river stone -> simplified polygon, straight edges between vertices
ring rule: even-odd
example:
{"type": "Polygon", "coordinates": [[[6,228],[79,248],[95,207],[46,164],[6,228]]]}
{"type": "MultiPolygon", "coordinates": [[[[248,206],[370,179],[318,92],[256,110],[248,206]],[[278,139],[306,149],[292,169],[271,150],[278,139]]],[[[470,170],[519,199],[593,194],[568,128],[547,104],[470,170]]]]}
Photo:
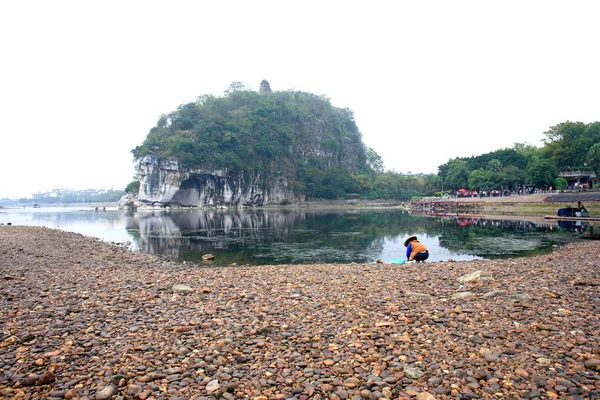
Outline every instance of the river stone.
{"type": "Polygon", "coordinates": [[[498,352],[494,352],[486,350],[484,350],[480,352],[481,356],[488,362],[497,362],[500,358],[500,353],[498,352]]]}
{"type": "Polygon", "coordinates": [[[507,291],[505,290],[495,290],[486,293],[482,295],[482,297],[487,298],[503,296],[507,295],[507,291]]]}
{"type": "Polygon", "coordinates": [[[218,380],[211,380],[207,385],[205,391],[209,394],[211,394],[218,390],[219,390],[220,386],[218,380]]]}
{"type": "Polygon", "coordinates": [[[516,301],[526,301],[530,299],[530,297],[528,294],[522,293],[517,293],[509,295],[509,300],[516,301]]]}
{"type": "Polygon", "coordinates": [[[596,370],[600,370],[600,358],[591,358],[593,359],[589,359],[584,362],[584,366],[588,369],[596,370]]]}
{"type": "Polygon", "coordinates": [[[493,278],[492,274],[489,272],[478,270],[471,273],[467,274],[466,274],[456,279],[459,283],[478,282],[490,280],[494,279],[493,278]]]}
{"type": "Polygon", "coordinates": [[[438,376],[433,376],[435,377],[431,377],[428,381],[431,386],[437,386],[441,384],[443,380],[442,378],[438,376]]]}
{"type": "Polygon", "coordinates": [[[381,393],[385,399],[391,399],[392,397],[392,392],[390,388],[388,387],[384,387],[383,389],[382,387],[381,393]]]}
{"type": "Polygon", "coordinates": [[[116,387],[112,384],[105,387],[98,392],[96,393],[95,398],[97,400],[104,400],[109,399],[114,395],[116,388],[116,387]]]}
{"type": "Polygon", "coordinates": [[[451,297],[454,299],[462,300],[471,299],[475,297],[475,294],[471,292],[467,291],[465,292],[459,292],[452,295],[451,297]]]}
{"type": "Polygon", "coordinates": [[[173,285],[172,289],[174,293],[185,294],[193,293],[193,289],[190,286],[182,284],[176,284],[174,285],[173,285]]]}
{"type": "Polygon", "coordinates": [[[545,365],[546,366],[551,365],[552,361],[549,359],[544,357],[540,357],[535,360],[541,365],[545,365]]]}
{"type": "Polygon", "coordinates": [[[418,379],[424,375],[424,372],[421,371],[415,368],[407,366],[404,366],[404,371],[406,375],[407,376],[412,379],[418,379]]]}
{"type": "Polygon", "coordinates": [[[354,377],[349,377],[351,378],[346,379],[343,384],[346,387],[350,389],[354,388],[358,386],[360,382],[360,380],[354,377]]]}
{"type": "Polygon", "coordinates": [[[404,293],[405,296],[414,297],[420,297],[427,298],[431,297],[431,295],[423,293],[414,292],[410,291],[408,291],[404,293]]]}

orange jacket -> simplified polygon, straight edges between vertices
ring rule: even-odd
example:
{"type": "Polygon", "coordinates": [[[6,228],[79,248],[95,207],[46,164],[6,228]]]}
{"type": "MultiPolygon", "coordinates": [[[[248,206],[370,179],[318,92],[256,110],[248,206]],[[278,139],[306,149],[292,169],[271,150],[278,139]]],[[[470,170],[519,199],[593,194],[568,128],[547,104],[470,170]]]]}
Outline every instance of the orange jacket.
{"type": "Polygon", "coordinates": [[[410,250],[410,255],[408,259],[409,261],[413,260],[416,254],[420,252],[427,251],[427,248],[422,244],[416,240],[412,240],[409,244],[410,250]]]}

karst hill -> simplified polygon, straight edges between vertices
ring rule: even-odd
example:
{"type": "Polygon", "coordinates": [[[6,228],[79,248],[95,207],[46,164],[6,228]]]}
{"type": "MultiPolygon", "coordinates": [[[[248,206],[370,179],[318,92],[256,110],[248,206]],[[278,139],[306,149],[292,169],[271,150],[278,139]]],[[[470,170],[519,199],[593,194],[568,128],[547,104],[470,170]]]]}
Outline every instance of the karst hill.
{"type": "Polygon", "coordinates": [[[324,97],[301,91],[272,91],[268,82],[263,81],[258,92],[250,90],[238,83],[233,83],[223,96],[202,95],[196,102],[183,104],[175,111],[162,115],[141,145],[132,150],[137,165],[140,182],[138,201],[146,204],[188,206],[230,206],[296,203],[315,198],[336,198],[352,189],[352,176],[369,170],[366,160],[366,149],[350,109],[336,108],[324,97]]]}

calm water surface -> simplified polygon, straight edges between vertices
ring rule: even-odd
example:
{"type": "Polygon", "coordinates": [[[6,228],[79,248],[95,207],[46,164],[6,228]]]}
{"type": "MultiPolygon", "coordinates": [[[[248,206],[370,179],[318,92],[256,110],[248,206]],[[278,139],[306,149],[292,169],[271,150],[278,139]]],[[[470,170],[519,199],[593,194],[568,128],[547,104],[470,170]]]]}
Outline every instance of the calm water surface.
{"type": "Polygon", "coordinates": [[[428,217],[412,215],[398,210],[381,209],[339,210],[231,210],[141,211],[130,213],[109,206],[105,211],[84,207],[9,208],[0,210],[0,224],[45,226],[80,233],[110,242],[128,243],[133,250],[166,256],[179,261],[200,261],[203,254],[210,253],[217,257],[212,265],[245,264],[254,265],[324,263],[369,263],[379,259],[388,262],[405,257],[404,239],[415,234],[430,250],[430,261],[485,259],[522,256],[551,252],[553,247],[573,240],[579,232],[588,227],[550,221],[538,224],[526,220],[510,221],[448,217],[428,217]]]}

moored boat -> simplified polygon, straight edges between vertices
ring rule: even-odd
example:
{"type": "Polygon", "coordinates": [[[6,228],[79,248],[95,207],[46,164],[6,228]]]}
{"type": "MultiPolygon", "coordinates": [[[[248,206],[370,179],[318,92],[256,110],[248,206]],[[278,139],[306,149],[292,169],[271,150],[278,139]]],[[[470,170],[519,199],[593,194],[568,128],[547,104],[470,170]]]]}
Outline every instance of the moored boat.
{"type": "Polygon", "coordinates": [[[562,217],[590,217],[589,213],[585,208],[585,207],[580,206],[582,207],[570,207],[560,208],[557,213],[557,216],[562,217]]]}
{"type": "Polygon", "coordinates": [[[600,221],[600,216],[597,217],[590,214],[583,204],[583,202],[600,202],[600,192],[583,192],[581,193],[562,193],[548,197],[544,200],[548,202],[573,204],[573,206],[562,207],[557,210],[557,214],[554,216],[545,216],[546,219],[567,220],[577,220],[600,221]]]}

